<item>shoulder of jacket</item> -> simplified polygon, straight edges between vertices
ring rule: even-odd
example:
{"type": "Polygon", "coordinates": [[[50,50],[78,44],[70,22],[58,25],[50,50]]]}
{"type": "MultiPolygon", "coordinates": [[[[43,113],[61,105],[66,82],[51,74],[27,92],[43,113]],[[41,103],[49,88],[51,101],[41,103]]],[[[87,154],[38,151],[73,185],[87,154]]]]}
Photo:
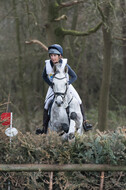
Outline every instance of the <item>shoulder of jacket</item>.
{"type": "Polygon", "coordinates": [[[63,63],[67,64],[67,60],[69,59],[66,58],[62,58],[63,63]]]}
{"type": "Polygon", "coordinates": [[[50,60],[45,60],[46,65],[48,63],[50,63],[50,60]]]}
{"type": "Polygon", "coordinates": [[[67,61],[69,59],[65,58],[62,58],[63,61],[67,61]]]}

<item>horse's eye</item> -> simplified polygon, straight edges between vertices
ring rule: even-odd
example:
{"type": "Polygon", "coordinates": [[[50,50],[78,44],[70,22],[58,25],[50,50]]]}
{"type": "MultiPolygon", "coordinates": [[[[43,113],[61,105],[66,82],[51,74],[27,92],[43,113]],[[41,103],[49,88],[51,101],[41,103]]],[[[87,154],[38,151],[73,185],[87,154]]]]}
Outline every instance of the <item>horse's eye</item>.
{"type": "Polygon", "coordinates": [[[67,86],[67,83],[64,84],[67,86]]]}
{"type": "Polygon", "coordinates": [[[52,84],[54,87],[54,82],[52,84]]]}

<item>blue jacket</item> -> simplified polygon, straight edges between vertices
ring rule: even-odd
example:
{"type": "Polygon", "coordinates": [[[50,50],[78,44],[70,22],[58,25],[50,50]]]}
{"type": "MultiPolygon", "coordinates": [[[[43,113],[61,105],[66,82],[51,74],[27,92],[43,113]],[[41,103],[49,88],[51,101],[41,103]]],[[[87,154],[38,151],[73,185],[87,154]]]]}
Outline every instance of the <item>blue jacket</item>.
{"type": "MultiPolygon", "coordinates": [[[[77,81],[77,75],[76,74],[67,63],[66,65],[68,68],[68,73],[70,78],[69,83],[70,84],[72,84],[76,79],[77,81]]],[[[45,82],[50,86],[52,86],[52,82],[50,81],[46,72],[46,65],[43,70],[42,76],[45,82]]],[[[50,59],[50,63],[53,68],[53,63],[50,59]]],[[[61,59],[60,62],[62,61],[61,59]]]]}

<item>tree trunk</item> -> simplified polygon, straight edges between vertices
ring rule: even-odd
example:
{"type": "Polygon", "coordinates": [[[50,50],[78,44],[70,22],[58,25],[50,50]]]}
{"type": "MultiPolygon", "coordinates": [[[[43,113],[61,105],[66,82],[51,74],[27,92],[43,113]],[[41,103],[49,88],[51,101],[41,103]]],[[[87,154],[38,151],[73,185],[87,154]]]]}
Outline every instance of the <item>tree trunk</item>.
{"type": "MultiPolygon", "coordinates": [[[[74,52],[76,47],[75,46],[75,42],[74,44],[75,37],[74,36],[70,36],[69,38],[70,44],[70,57],[68,59],[70,60],[71,66],[72,68],[75,64],[75,52],[74,52]]],[[[71,26],[71,30],[76,30],[77,23],[78,17],[78,6],[77,4],[74,8],[74,13],[71,26]]]]}
{"type": "MultiPolygon", "coordinates": [[[[123,54],[123,66],[124,70],[123,68],[124,74],[123,72],[124,78],[124,87],[123,85],[124,89],[124,94],[123,103],[126,107],[126,40],[123,40],[122,44],[123,44],[122,48],[123,54]]],[[[124,0],[121,0],[120,3],[122,10],[122,16],[121,14],[122,18],[122,34],[123,38],[126,38],[126,21],[125,12],[125,8],[126,4],[124,0]]]]}
{"type": "Polygon", "coordinates": [[[56,0],[49,0],[48,3],[48,23],[46,24],[47,40],[47,45],[53,44],[55,43],[59,43],[61,46],[63,43],[64,36],[59,35],[61,34],[57,35],[55,32],[56,29],[60,27],[61,27],[61,22],[59,21],[54,20],[57,19],[59,16],[59,5],[56,0]]]}
{"type": "Polygon", "coordinates": [[[111,36],[110,19],[110,7],[109,3],[104,5],[104,9],[103,11],[105,19],[105,22],[102,28],[103,34],[104,50],[104,54],[103,71],[102,81],[100,95],[99,107],[98,122],[98,127],[100,131],[102,131],[107,130],[108,126],[107,121],[108,108],[109,102],[109,92],[111,77],[111,45],[112,47],[111,36]]]}
{"type": "Polygon", "coordinates": [[[23,111],[24,115],[25,123],[26,131],[30,131],[29,123],[28,114],[27,104],[25,91],[24,82],[23,76],[22,61],[22,55],[21,57],[22,53],[21,47],[20,36],[20,28],[19,19],[17,13],[16,6],[16,2],[17,1],[13,0],[14,15],[15,19],[16,29],[16,39],[17,43],[18,57],[18,65],[19,75],[19,79],[21,87],[22,103],[23,103],[24,113],[23,111]]]}

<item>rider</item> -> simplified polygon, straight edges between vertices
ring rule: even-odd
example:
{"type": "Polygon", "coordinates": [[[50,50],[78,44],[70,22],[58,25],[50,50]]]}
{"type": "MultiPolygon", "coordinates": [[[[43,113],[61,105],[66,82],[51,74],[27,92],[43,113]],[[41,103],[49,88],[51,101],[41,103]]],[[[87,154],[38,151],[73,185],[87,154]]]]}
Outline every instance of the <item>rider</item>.
{"type": "Polygon", "coordinates": [[[60,63],[63,68],[65,68],[66,65],[68,69],[68,74],[70,78],[68,82],[69,84],[70,91],[75,98],[76,98],[80,105],[81,110],[83,117],[83,121],[85,122],[86,120],[84,114],[84,110],[83,106],[82,101],[79,96],[77,92],[71,84],[77,79],[77,75],[76,74],[67,63],[67,59],[65,59],[61,56],[63,56],[63,49],[60,45],[56,44],[54,44],[48,47],[49,58],[51,59],[45,61],[46,64],[44,68],[42,76],[45,81],[49,86],[45,100],[44,106],[43,121],[43,129],[38,133],[47,133],[49,118],[48,111],[49,105],[52,100],[54,96],[53,87],[52,89],[53,84],[52,82],[54,71],[53,72],[53,67],[56,63],[60,63]]]}

